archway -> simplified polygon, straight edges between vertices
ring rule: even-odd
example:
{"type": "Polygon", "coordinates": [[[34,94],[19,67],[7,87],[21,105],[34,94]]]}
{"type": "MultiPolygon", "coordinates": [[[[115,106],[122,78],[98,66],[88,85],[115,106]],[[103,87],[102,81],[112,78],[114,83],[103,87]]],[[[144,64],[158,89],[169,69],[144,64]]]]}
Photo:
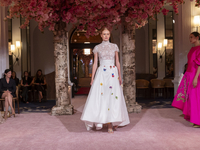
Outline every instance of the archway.
{"type": "Polygon", "coordinates": [[[69,40],[70,60],[70,76],[71,80],[74,84],[72,90],[72,96],[73,98],[75,94],[80,94],[80,95],[84,94],[88,94],[90,88],[90,84],[92,72],[93,56],[92,50],[97,44],[101,43],[102,39],[101,39],[100,35],[92,36],[91,35],[88,39],[85,35],[86,32],[84,30],[80,31],[81,30],[74,29],[74,30],[71,35],[69,40]]]}

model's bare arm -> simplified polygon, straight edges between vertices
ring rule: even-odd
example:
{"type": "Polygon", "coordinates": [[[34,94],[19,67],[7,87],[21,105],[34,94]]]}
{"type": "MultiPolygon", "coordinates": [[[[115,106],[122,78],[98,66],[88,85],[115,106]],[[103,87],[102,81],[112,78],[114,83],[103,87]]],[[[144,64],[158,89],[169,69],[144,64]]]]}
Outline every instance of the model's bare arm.
{"type": "Polygon", "coordinates": [[[115,55],[116,65],[118,70],[119,78],[120,86],[122,84],[121,73],[120,69],[120,65],[118,53],[119,52],[115,51],[115,55]]]}
{"type": "Polygon", "coordinates": [[[94,56],[94,61],[92,70],[92,74],[91,83],[90,84],[92,85],[94,78],[95,73],[97,68],[98,58],[98,53],[95,53],[94,56]]]}
{"type": "Polygon", "coordinates": [[[193,87],[196,87],[197,85],[198,79],[200,72],[200,67],[199,65],[195,76],[193,82],[193,87]]]}

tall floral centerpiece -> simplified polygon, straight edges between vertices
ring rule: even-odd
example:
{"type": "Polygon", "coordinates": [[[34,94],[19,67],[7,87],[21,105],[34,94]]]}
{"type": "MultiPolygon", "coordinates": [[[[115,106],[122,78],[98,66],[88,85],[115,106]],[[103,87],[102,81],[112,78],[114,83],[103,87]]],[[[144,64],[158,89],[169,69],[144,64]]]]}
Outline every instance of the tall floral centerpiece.
{"type": "Polygon", "coordinates": [[[30,20],[33,19],[38,23],[39,30],[43,31],[47,27],[53,32],[54,36],[55,75],[56,89],[56,105],[52,109],[52,115],[71,114],[73,113],[73,106],[71,105],[68,93],[68,54],[67,49],[68,45],[67,26],[69,23],[74,24],[77,28],[81,30],[83,29],[87,31],[86,34],[88,36],[97,34],[102,27],[107,27],[111,28],[118,24],[123,24],[123,34],[122,38],[123,48],[122,52],[123,54],[123,75],[124,93],[128,110],[129,112],[138,111],[141,109],[136,103],[135,98],[135,46],[134,41],[135,29],[144,26],[147,22],[147,18],[153,18],[155,14],[162,12],[164,15],[169,11],[164,8],[164,4],[167,3],[173,7],[175,13],[178,13],[178,4],[182,4],[184,0],[0,0],[1,6],[9,6],[9,16],[6,18],[21,17],[25,18],[25,21],[21,28],[28,26],[30,20]]]}

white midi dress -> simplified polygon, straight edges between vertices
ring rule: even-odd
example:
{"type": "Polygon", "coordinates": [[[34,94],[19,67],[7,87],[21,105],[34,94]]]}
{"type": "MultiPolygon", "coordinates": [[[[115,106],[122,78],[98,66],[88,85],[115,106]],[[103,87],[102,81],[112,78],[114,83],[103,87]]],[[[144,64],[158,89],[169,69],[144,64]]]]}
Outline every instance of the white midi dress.
{"type": "Polygon", "coordinates": [[[104,41],[100,44],[95,46],[93,53],[98,53],[100,64],[96,72],[95,77],[88,96],[87,99],[81,118],[82,121],[84,121],[86,126],[87,130],[90,130],[95,125],[96,129],[100,129],[104,126],[102,124],[111,123],[115,126],[115,125],[120,126],[124,126],[130,123],[128,114],[123,93],[122,89],[119,82],[118,70],[116,66],[114,65],[115,59],[115,51],[119,51],[118,46],[115,44],[111,43],[108,41],[104,41]]]}

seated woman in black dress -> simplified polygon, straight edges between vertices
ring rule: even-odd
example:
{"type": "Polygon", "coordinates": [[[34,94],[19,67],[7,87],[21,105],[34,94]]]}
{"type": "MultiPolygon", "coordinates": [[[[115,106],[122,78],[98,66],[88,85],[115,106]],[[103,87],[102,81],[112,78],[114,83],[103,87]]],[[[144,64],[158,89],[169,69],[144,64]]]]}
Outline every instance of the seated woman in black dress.
{"type": "Polygon", "coordinates": [[[22,100],[27,103],[29,103],[28,100],[28,91],[31,90],[31,84],[32,80],[29,76],[28,71],[25,71],[24,74],[24,76],[21,81],[22,92],[23,93],[19,96],[24,99],[22,100]]]}
{"type": "Polygon", "coordinates": [[[15,118],[15,112],[12,105],[12,98],[15,97],[16,97],[16,84],[14,80],[12,79],[11,78],[11,71],[10,69],[6,69],[4,73],[4,79],[3,77],[0,81],[0,96],[1,98],[5,98],[5,110],[6,110],[4,115],[4,119],[7,119],[8,110],[9,104],[10,106],[12,111],[12,115],[11,116],[13,115],[15,118]]]}
{"type": "Polygon", "coordinates": [[[19,78],[18,80],[15,70],[14,72],[13,70],[11,78],[14,80],[15,80],[16,86],[18,86],[19,82],[19,78]]]}
{"type": "Polygon", "coordinates": [[[42,93],[45,89],[46,84],[46,80],[43,74],[42,75],[42,71],[43,70],[39,69],[36,74],[34,78],[33,79],[31,84],[34,84],[35,85],[35,89],[39,92],[39,102],[41,102],[42,97],[43,99],[43,94],[42,93]]]}

